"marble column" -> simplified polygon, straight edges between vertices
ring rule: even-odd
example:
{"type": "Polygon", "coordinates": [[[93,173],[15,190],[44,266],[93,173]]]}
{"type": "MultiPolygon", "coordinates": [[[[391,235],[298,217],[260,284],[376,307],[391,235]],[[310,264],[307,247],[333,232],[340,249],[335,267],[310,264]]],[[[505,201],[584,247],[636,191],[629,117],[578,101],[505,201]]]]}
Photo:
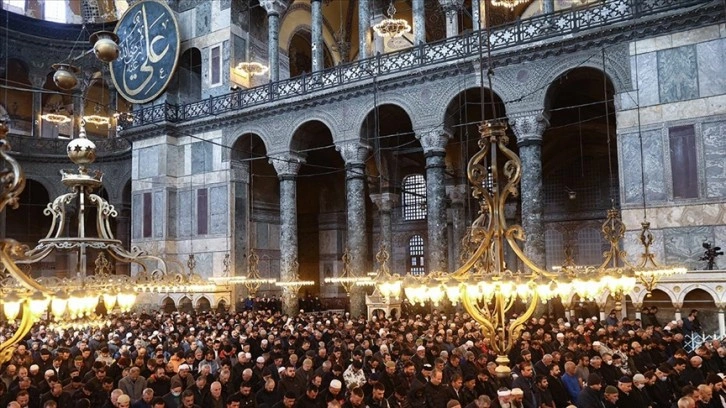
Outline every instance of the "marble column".
{"type": "Polygon", "coordinates": [[[554,4],[554,0],[543,0],[543,14],[549,14],[554,12],[555,11],[554,4]]]}
{"type": "Polygon", "coordinates": [[[428,239],[426,244],[427,250],[427,272],[444,271],[448,269],[447,253],[448,249],[448,233],[446,211],[445,166],[445,148],[451,136],[451,132],[442,126],[422,131],[416,131],[416,135],[422,146],[426,162],[426,184],[427,218],[428,239]]]}
{"type": "Polygon", "coordinates": [[[413,20],[414,42],[415,45],[426,43],[426,28],[425,24],[426,20],[425,13],[425,0],[413,0],[412,6],[413,20]]]}
{"type": "Polygon", "coordinates": [[[482,25],[481,22],[482,21],[481,16],[482,16],[481,1],[479,0],[472,0],[472,31],[476,31],[480,30],[482,25]]]}
{"type": "MultiPolygon", "coordinates": [[[[299,280],[298,269],[298,245],[296,191],[296,178],[300,168],[305,160],[299,155],[289,153],[270,158],[270,163],[275,167],[280,183],[280,280],[299,280]]],[[[298,293],[292,291],[285,287],[282,295],[283,313],[293,315],[297,312],[298,302],[298,293]]]]}
{"type": "MultiPolygon", "coordinates": [[[[116,113],[118,113],[118,94],[115,88],[112,83],[109,83],[108,88],[109,97],[107,114],[111,117],[116,113]]],[[[108,138],[115,138],[117,135],[117,125],[118,123],[116,119],[112,119],[108,127],[108,138]]]]}
{"type": "Polygon", "coordinates": [[[379,251],[381,245],[385,246],[386,250],[391,253],[393,244],[392,229],[392,211],[399,199],[399,195],[387,192],[385,193],[375,194],[371,194],[370,197],[372,201],[376,206],[379,212],[380,222],[379,244],[377,248],[375,245],[373,247],[375,251],[379,251]]]}
{"type": "MultiPolygon", "coordinates": [[[[41,115],[43,114],[42,97],[43,96],[42,92],[33,92],[32,97],[32,136],[36,138],[42,137],[42,120],[41,115]]],[[[44,87],[47,77],[44,75],[31,75],[30,79],[31,83],[35,89],[41,89],[44,87]]]]}
{"type": "Polygon", "coordinates": [[[719,308],[718,306],[718,315],[719,333],[722,338],[726,333],[726,317],[723,304],[722,306],[721,304],[719,308]]]}
{"type": "Polygon", "coordinates": [[[682,315],[681,310],[682,305],[676,305],[674,304],[675,309],[674,318],[675,321],[678,321],[682,319],[682,315]]]}
{"type": "Polygon", "coordinates": [[[358,9],[359,13],[358,22],[359,28],[358,32],[359,40],[358,59],[361,60],[369,57],[370,56],[368,48],[371,15],[370,4],[370,0],[359,0],[358,9]]]}
{"type": "Polygon", "coordinates": [[[269,73],[270,82],[277,82],[279,78],[279,33],[280,17],[287,8],[288,3],[287,0],[260,0],[261,6],[265,8],[268,16],[268,51],[269,73]]]}
{"type": "Polygon", "coordinates": [[[464,184],[446,185],[446,192],[451,204],[452,224],[452,247],[453,251],[450,257],[449,266],[451,270],[456,269],[461,263],[459,259],[462,249],[462,241],[467,229],[466,224],[464,206],[468,193],[468,185],[464,184]]]}
{"type": "Polygon", "coordinates": [[[509,121],[517,140],[522,167],[522,173],[520,190],[521,200],[522,224],[525,233],[524,252],[527,257],[538,266],[545,267],[545,232],[543,220],[543,196],[541,147],[543,134],[549,123],[547,117],[541,112],[530,112],[522,114],[509,115],[509,121]]]}
{"type": "MultiPolygon", "coordinates": [[[[366,224],[366,200],[365,161],[369,154],[371,148],[357,141],[338,143],[336,147],[346,164],[346,191],[347,213],[347,247],[349,251],[352,273],[357,276],[363,276],[367,270],[368,248],[368,238],[366,224]]],[[[366,314],[365,301],[365,292],[362,287],[352,286],[350,294],[350,310],[351,316],[355,317],[366,314]]]]}
{"type": "Polygon", "coordinates": [[[316,72],[324,68],[323,20],[322,7],[322,0],[311,0],[311,12],[312,16],[311,20],[312,54],[312,72],[316,72]]]}
{"type": "Polygon", "coordinates": [[[457,36],[459,33],[459,24],[458,13],[463,4],[463,0],[439,0],[440,5],[444,11],[446,20],[446,37],[449,38],[457,36]]]}
{"type": "MultiPolygon", "coordinates": [[[[232,162],[232,166],[230,170],[230,185],[232,189],[233,205],[232,203],[233,215],[231,220],[232,232],[231,230],[232,238],[231,248],[228,249],[233,260],[230,272],[230,276],[246,276],[248,272],[248,260],[249,250],[251,246],[250,239],[250,228],[252,217],[250,213],[252,194],[250,190],[250,167],[249,163],[238,163],[232,162]]],[[[230,306],[235,308],[239,300],[246,295],[246,288],[240,284],[232,285],[232,301],[230,306]]]]}

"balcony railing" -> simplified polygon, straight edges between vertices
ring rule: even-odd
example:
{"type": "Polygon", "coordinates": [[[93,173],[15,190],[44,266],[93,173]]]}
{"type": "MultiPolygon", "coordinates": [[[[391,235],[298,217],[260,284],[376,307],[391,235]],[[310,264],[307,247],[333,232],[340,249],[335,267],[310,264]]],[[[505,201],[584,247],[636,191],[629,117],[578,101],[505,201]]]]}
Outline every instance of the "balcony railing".
{"type": "MultiPolygon", "coordinates": [[[[487,32],[482,30],[436,42],[415,46],[410,48],[340,65],[317,72],[215,97],[183,105],[163,104],[148,107],[134,111],[133,122],[122,123],[124,129],[161,122],[180,122],[203,118],[267,103],[298,97],[348,84],[371,80],[376,77],[400,73],[453,61],[476,57],[487,50],[487,32]]],[[[707,0],[605,0],[591,5],[559,11],[553,14],[541,15],[492,28],[490,35],[491,51],[497,52],[558,37],[565,37],[587,30],[593,30],[626,22],[634,22],[639,19],[665,12],[711,2],[707,0]]]]}

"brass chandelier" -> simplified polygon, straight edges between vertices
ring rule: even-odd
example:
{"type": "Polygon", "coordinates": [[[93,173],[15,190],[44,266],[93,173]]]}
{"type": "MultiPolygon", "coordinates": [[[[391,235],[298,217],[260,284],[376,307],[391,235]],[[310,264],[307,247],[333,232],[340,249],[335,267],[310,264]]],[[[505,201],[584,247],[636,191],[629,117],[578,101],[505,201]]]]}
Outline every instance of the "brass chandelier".
{"type": "Polygon", "coordinates": [[[386,13],[388,17],[373,26],[373,29],[378,36],[383,37],[394,37],[392,38],[400,37],[407,33],[411,32],[412,28],[405,19],[398,19],[394,18],[396,11],[394,4],[393,5],[394,0],[391,1],[386,13]]]}

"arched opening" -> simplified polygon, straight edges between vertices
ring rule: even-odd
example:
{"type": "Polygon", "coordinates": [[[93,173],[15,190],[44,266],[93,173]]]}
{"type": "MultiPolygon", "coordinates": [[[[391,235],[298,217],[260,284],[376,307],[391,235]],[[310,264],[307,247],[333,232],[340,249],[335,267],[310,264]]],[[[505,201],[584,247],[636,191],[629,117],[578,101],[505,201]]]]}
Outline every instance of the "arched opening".
{"type": "Polygon", "coordinates": [[[176,103],[183,104],[200,101],[202,93],[202,57],[199,49],[192,47],[183,52],[179,58],[176,74],[176,79],[170,82],[167,93],[176,96],[176,103]]]}
{"type": "Polygon", "coordinates": [[[595,301],[589,300],[584,300],[580,298],[577,294],[574,294],[570,305],[571,318],[578,319],[585,319],[594,316],[599,316],[599,308],[595,301]]]}
{"type": "MultiPolygon", "coordinates": [[[[288,50],[290,77],[294,77],[312,72],[312,44],[311,33],[307,28],[300,27],[291,38],[288,50]]],[[[332,57],[327,46],[323,43],[323,68],[333,67],[333,62],[332,57]]]]}
{"type": "Polygon", "coordinates": [[[227,303],[224,299],[223,299],[219,301],[217,305],[217,312],[218,312],[222,313],[227,311],[228,308],[227,303]]]}
{"type": "Polygon", "coordinates": [[[647,322],[651,323],[655,326],[662,327],[670,321],[674,320],[675,312],[671,298],[666,292],[658,289],[654,289],[649,296],[645,298],[643,303],[641,317],[645,328],[647,322]],[[645,314],[650,313],[650,317],[646,319],[645,314]]]}
{"type": "Polygon", "coordinates": [[[181,312],[187,313],[191,313],[194,309],[192,301],[189,297],[185,296],[180,299],[178,309],[181,312]]]}
{"type": "Polygon", "coordinates": [[[205,296],[201,296],[197,301],[196,310],[200,312],[207,312],[211,310],[211,305],[209,299],[205,296]]]}
{"type": "Polygon", "coordinates": [[[25,62],[18,59],[9,58],[4,66],[0,66],[2,70],[2,74],[0,78],[7,87],[0,88],[0,103],[5,109],[10,117],[13,121],[13,133],[20,133],[26,135],[31,135],[32,131],[33,117],[32,93],[22,89],[31,89],[31,83],[28,76],[29,68],[25,62]]]}
{"type": "MultiPolygon", "coordinates": [[[[406,110],[398,105],[383,103],[370,111],[361,125],[360,138],[368,143],[372,149],[372,158],[367,162],[366,171],[369,177],[369,190],[371,194],[390,194],[395,199],[391,203],[391,241],[388,245],[390,254],[389,265],[391,270],[404,274],[408,269],[408,239],[413,235],[427,236],[426,218],[416,217],[406,221],[403,216],[403,196],[419,198],[421,183],[419,178],[415,188],[405,188],[404,184],[407,177],[416,175],[425,178],[425,160],[420,142],[416,139],[411,119],[406,110]]],[[[381,246],[384,233],[381,229],[382,225],[379,210],[375,205],[367,206],[369,210],[367,218],[373,220],[373,230],[370,243],[375,252],[381,246]]]]}
{"type": "Polygon", "coordinates": [[[31,179],[27,179],[25,188],[19,198],[19,205],[17,209],[7,208],[5,217],[6,221],[5,237],[10,238],[27,245],[32,248],[37,244],[39,240],[45,237],[49,230],[52,221],[52,217],[44,215],[43,212],[50,200],[48,190],[40,183],[31,179]]]}
{"type": "Polygon", "coordinates": [[[602,238],[600,230],[608,209],[619,204],[615,107],[613,100],[614,90],[611,82],[602,71],[591,68],[577,68],[564,73],[549,86],[545,102],[550,115],[550,126],[544,131],[542,149],[542,173],[544,200],[544,222],[546,231],[555,230],[562,232],[562,240],[547,246],[547,267],[560,266],[555,261],[563,260],[565,251],[569,249],[577,263],[583,265],[598,265],[603,262],[602,253],[607,244],[602,238]]]}
{"type": "Polygon", "coordinates": [[[312,293],[320,293],[320,283],[327,267],[332,269],[341,257],[346,245],[347,218],[346,213],[345,165],[340,155],[335,149],[330,129],[320,121],[313,120],[302,125],[294,132],[291,144],[291,150],[299,153],[306,158],[298,173],[297,184],[298,262],[300,278],[316,282],[316,286],[305,289],[312,293]]]}
{"type": "Polygon", "coordinates": [[[694,310],[698,312],[696,317],[697,323],[691,324],[695,332],[702,333],[706,335],[712,335],[719,332],[718,317],[718,309],[715,305],[713,296],[705,290],[696,288],[690,291],[685,295],[682,308],[681,309],[684,322],[684,332],[687,332],[689,316],[694,310]],[[700,330],[697,329],[700,325],[700,330]]]}
{"type": "Polygon", "coordinates": [[[162,300],[162,311],[165,313],[172,313],[178,310],[175,303],[174,300],[169,297],[167,297],[162,300]]]}
{"type": "MultiPolygon", "coordinates": [[[[476,87],[464,90],[451,99],[446,108],[445,115],[442,119],[446,125],[453,133],[446,150],[446,165],[449,178],[446,182],[457,187],[462,193],[462,201],[457,214],[451,213],[456,221],[452,223],[450,264],[450,268],[455,269],[461,262],[461,256],[466,256],[469,250],[462,245],[462,240],[466,235],[467,230],[478,215],[480,208],[479,201],[471,195],[470,183],[467,177],[467,169],[470,159],[480,151],[479,142],[481,138],[479,127],[483,121],[505,117],[505,109],[502,99],[496,94],[485,88],[476,87]]],[[[511,225],[519,222],[519,197],[511,197],[505,208],[505,215],[507,223],[511,225]]],[[[507,246],[506,259],[509,266],[513,268],[522,268],[517,259],[507,246]]],[[[509,141],[508,148],[518,154],[515,136],[508,130],[509,141]]],[[[507,160],[501,153],[498,160],[498,165],[501,170],[507,160]]]]}
{"type": "MultiPolygon", "coordinates": [[[[239,137],[233,145],[230,158],[232,166],[240,176],[235,178],[232,182],[234,190],[234,224],[233,228],[234,240],[233,247],[235,263],[233,270],[235,276],[247,275],[250,250],[254,250],[259,258],[258,271],[262,277],[279,279],[279,269],[280,255],[278,243],[279,238],[279,223],[275,218],[279,211],[279,186],[275,169],[269,162],[264,142],[257,134],[247,133],[239,137]],[[262,262],[263,256],[267,262],[262,262]]],[[[276,286],[267,284],[261,286],[259,292],[266,293],[279,290],[276,286]]]]}

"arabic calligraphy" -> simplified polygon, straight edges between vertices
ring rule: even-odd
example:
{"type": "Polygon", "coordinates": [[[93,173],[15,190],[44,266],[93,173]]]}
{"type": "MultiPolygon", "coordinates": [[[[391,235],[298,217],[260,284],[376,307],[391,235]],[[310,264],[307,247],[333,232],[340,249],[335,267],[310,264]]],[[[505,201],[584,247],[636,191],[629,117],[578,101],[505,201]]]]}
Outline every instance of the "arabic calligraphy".
{"type": "Polygon", "coordinates": [[[156,98],[164,91],[170,80],[177,63],[179,51],[179,36],[177,23],[172,11],[164,4],[148,0],[136,4],[125,13],[115,31],[121,40],[119,45],[121,57],[117,60],[111,63],[112,78],[117,90],[127,100],[133,103],[144,103],[156,98]]]}

